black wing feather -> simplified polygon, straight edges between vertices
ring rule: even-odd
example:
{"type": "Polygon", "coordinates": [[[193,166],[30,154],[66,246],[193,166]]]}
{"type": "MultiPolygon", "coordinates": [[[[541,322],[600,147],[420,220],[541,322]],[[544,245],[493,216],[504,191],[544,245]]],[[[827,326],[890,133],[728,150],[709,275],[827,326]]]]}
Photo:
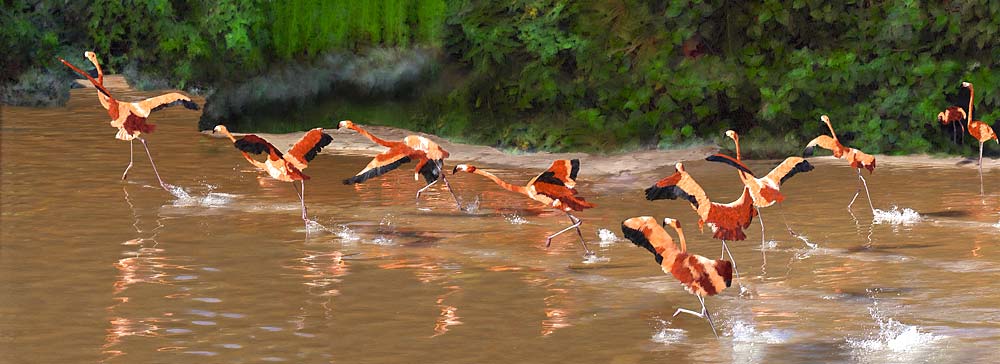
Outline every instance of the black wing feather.
{"type": "Polygon", "coordinates": [[[555,185],[562,186],[566,186],[562,180],[555,178],[555,173],[550,171],[546,171],[539,175],[535,180],[537,182],[542,182],[555,185]]]}
{"type": "Polygon", "coordinates": [[[654,185],[645,190],[646,199],[650,201],[664,199],[670,199],[675,200],[679,198],[689,201],[696,209],[699,206],[696,198],[689,194],[679,187],[675,185],[664,187],[659,187],[654,185]]]}
{"type": "Polygon", "coordinates": [[[573,159],[570,161],[571,165],[570,179],[575,180],[576,180],[578,173],[580,169],[580,161],[577,159],[573,159]]]}
{"type": "Polygon", "coordinates": [[[150,110],[150,112],[154,112],[170,106],[181,105],[188,109],[193,110],[199,110],[199,106],[195,102],[188,100],[176,100],[172,102],[159,105],[150,110]]]}
{"type": "Polygon", "coordinates": [[[437,180],[440,176],[441,170],[438,166],[443,164],[443,160],[430,160],[422,166],[419,172],[425,179],[425,181],[429,184],[437,180]]]}
{"type": "Polygon", "coordinates": [[[706,158],[706,161],[718,162],[726,164],[736,168],[739,170],[749,174],[755,177],[754,173],[743,164],[738,162],[730,157],[723,155],[719,154],[715,154],[710,156],[706,158]]]}
{"type": "Polygon", "coordinates": [[[343,179],[343,184],[354,184],[361,183],[367,180],[387,173],[397,168],[403,164],[411,161],[410,157],[407,156],[388,164],[373,168],[365,172],[344,180],[343,179]]]}
{"type": "Polygon", "coordinates": [[[319,141],[302,157],[308,162],[314,159],[317,154],[326,146],[332,142],[332,138],[330,135],[323,133],[319,141]]]}
{"type": "Polygon", "coordinates": [[[803,160],[803,161],[799,163],[788,172],[779,182],[779,184],[784,184],[786,180],[790,178],[796,174],[802,172],[808,172],[814,169],[814,168],[807,160],[803,160]]]}
{"type": "Polygon", "coordinates": [[[637,246],[645,248],[653,254],[657,263],[661,265],[664,258],[661,254],[657,253],[655,248],[647,238],[647,237],[638,230],[627,227],[623,221],[621,228],[622,228],[623,236],[628,239],[637,246]]]}

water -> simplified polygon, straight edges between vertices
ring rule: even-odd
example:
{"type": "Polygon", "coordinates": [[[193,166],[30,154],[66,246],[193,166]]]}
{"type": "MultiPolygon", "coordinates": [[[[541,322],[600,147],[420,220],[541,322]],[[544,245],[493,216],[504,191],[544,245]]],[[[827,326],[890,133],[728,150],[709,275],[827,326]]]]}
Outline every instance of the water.
{"type": "MultiPolygon", "coordinates": [[[[107,362],[111,363],[264,362],[326,363],[501,362],[673,362],[990,362],[1000,346],[1000,222],[1000,172],[986,171],[986,196],[980,196],[975,169],[881,164],[868,181],[879,216],[875,221],[862,194],[851,213],[845,208],[855,190],[854,172],[840,162],[814,157],[815,171],[795,176],[783,187],[788,199],[782,205],[761,210],[767,228],[764,254],[757,220],[748,230],[748,241],[732,243],[747,292],[741,296],[737,285],[706,301],[720,331],[717,340],[706,322],[690,315],[670,316],[679,307],[697,309],[698,301],[660,271],[648,252],[620,239],[620,221],[638,214],[677,218],[687,229],[689,251],[714,258],[721,244],[697,230],[696,217],[684,202],[643,200],[641,190],[673,169],[667,164],[654,172],[595,178],[584,159],[578,189],[600,207],[581,213],[583,234],[597,257],[585,260],[575,233],[559,237],[545,250],[544,237],[568,225],[568,219],[473,175],[454,175],[449,181],[473,208],[457,212],[447,192],[435,187],[415,202],[414,193],[419,186],[408,172],[396,172],[362,185],[344,186],[339,181],[363,168],[369,157],[321,154],[311,163],[306,200],[312,222],[304,227],[293,186],[260,175],[224,140],[200,136],[194,129],[198,114],[177,108],[158,111],[149,144],[164,181],[182,189],[171,195],[159,188],[140,147],[128,182],[118,180],[129,158],[126,143],[117,140],[91,90],[75,90],[67,108],[39,109],[3,107],[0,132],[2,212],[0,258],[0,363],[107,362]]],[[[724,166],[692,161],[685,166],[720,202],[734,199],[741,188],[734,172],[724,166]]],[[[522,184],[539,171],[495,168],[500,177],[522,184]]],[[[750,166],[762,171],[774,162],[753,161],[750,166]]]]}

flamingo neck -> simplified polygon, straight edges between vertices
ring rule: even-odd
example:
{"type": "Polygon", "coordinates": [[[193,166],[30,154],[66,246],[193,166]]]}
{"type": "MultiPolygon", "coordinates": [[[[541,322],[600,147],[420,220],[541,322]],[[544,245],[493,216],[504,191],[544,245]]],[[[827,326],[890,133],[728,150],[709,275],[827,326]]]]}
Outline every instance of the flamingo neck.
{"type": "Polygon", "coordinates": [[[968,107],[967,122],[969,130],[971,130],[971,123],[973,119],[973,109],[974,91],[973,86],[970,84],[969,88],[970,94],[969,106],[968,107]]]}
{"type": "Polygon", "coordinates": [[[227,130],[229,129],[220,128],[222,133],[234,143],[236,142],[236,138],[227,130]]]}
{"type": "Polygon", "coordinates": [[[393,143],[380,138],[370,133],[366,130],[355,124],[350,126],[350,128],[369,139],[378,144],[387,147],[392,147],[393,143]]]}
{"type": "Polygon", "coordinates": [[[735,144],[736,156],[737,161],[741,161],[741,150],[738,137],[734,137],[733,139],[735,144]]]}
{"type": "Polygon", "coordinates": [[[680,251],[682,252],[686,252],[686,239],[682,229],[678,226],[679,227],[675,227],[675,229],[678,235],[680,244],[680,251]]]}
{"type": "Polygon", "coordinates": [[[503,188],[510,191],[527,195],[527,191],[525,187],[513,185],[502,180],[498,177],[490,173],[480,169],[477,169],[472,172],[475,174],[481,175],[491,180],[503,188]]]}
{"type": "Polygon", "coordinates": [[[839,143],[839,139],[838,139],[836,134],[830,122],[826,122],[826,124],[828,127],[830,131],[832,138],[839,143]]]}

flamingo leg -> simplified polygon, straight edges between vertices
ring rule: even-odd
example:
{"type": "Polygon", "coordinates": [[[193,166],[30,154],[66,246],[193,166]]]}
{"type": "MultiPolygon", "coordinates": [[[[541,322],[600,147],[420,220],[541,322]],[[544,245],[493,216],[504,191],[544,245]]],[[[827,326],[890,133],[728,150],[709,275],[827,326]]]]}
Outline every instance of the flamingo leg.
{"type": "Polygon", "coordinates": [[[690,310],[682,308],[678,308],[673,315],[675,318],[678,314],[683,313],[689,314],[700,318],[705,319],[709,322],[714,334],[718,339],[718,335],[713,321],[710,314],[707,309],[704,302],[704,298],[700,296],[696,296],[701,304],[702,308],[701,313],[690,310]]]}
{"type": "Polygon", "coordinates": [[[762,236],[761,241],[762,265],[762,272],[766,264],[766,243],[764,235],[765,230],[763,220],[759,208],[755,207],[757,211],[758,219],[761,226],[761,232],[762,236]]]}
{"type": "Polygon", "coordinates": [[[440,181],[440,177],[439,179],[432,181],[434,182],[429,183],[425,186],[417,191],[416,194],[416,198],[419,199],[420,195],[426,190],[428,189],[439,181],[440,181]]]}
{"type": "Polygon", "coordinates": [[[547,237],[546,244],[547,249],[551,244],[551,240],[555,237],[559,235],[575,228],[580,235],[581,242],[584,247],[586,252],[585,255],[592,255],[594,254],[587,246],[583,239],[582,234],[579,230],[579,225],[582,224],[582,220],[577,218],[567,212],[567,216],[568,215],[572,223],[571,225],[547,237]]]}
{"type": "Polygon", "coordinates": [[[858,176],[864,187],[869,204],[874,215],[875,211],[875,207],[874,209],[870,196],[870,193],[868,189],[867,184],[861,173],[861,169],[859,168],[857,169],[858,173],[858,176]]]}
{"type": "Polygon", "coordinates": [[[440,163],[438,168],[442,171],[440,175],[441,180],[444,182],[446,187],[451,195],[455,201],[458,209],[461,210],[461,203],[457,196],[450,185],[450,183],[448,182],[444,172],[443,171],[443,167],[440,163]]]}
{"type": "Polygon", "coordinates": [[[128,165],[123,173],[122,178],[123,181],[127,178],[127,174],[130,169],[133,165],[134,150],[133,147],[133,140],[130,140],[130,161],[128,165]]]}
{"type": "Polygon", "coordinates": [[[150,153],[146,141],[142,138],[138,138],[142,143],[153,168],[155,174],[162,188],[168,192],[170,192],[167,186],[162,180],[157,170],[150,153]]]}
{"type": "MultiPolygon", "coordinates": [[[[300,200],[303,220],[307,223],[309,222],[306,206],[304,202],[304,180],[300,180],[301,185],[301,189],[300,200]]],[[[294,187],[294,183],[293,181],[293,185],[294,187]]]]}
{"type": "Polygon", "coordinates": [[[722,240],[722,255],[719,259],[724,259],[727,253],[729,255],[733,270],[738,280],[740,280],[740,275],[737,268],[737,264],[725,240],[722,240]]]}
{"type": "Polygon", "coordinates": [[[984,195],[983,181],[982,166],[982,161],[984,142],[980,142],[979,151],[979,174],[981,182],[981,195],[984,195]]]}

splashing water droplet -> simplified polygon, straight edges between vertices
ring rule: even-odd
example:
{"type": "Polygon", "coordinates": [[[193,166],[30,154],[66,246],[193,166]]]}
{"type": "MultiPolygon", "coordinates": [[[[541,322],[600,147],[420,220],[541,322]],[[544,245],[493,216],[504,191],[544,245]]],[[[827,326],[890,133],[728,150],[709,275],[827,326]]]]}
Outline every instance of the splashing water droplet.
{"type": "Polygon", "coordinates": [[[615,233],[608,229],[602,228],[598,230],[598,236],[600,240],[600,244],[603,246],[616,243],[621,240],[615,233]]]}
{"type": "Polygon", "coordinates": [[[506,221],[511,224],[514,225],[518,225],[525,224],[529,223],[529,221],[525,219],[525,218],[516,213],[511,213],[513,214],[507,214],[503,215],[506,221]]]}
{"type": "Polygon", "coordinates": [[[894,206],[889,210],[885,210],[875,209],[872,223],[879,224],[887,223],[895,225],[900,224],[909,225],[921,221],[922,217],[914,210],[907,208],[900,209],[896,206],[894,206]]]}

